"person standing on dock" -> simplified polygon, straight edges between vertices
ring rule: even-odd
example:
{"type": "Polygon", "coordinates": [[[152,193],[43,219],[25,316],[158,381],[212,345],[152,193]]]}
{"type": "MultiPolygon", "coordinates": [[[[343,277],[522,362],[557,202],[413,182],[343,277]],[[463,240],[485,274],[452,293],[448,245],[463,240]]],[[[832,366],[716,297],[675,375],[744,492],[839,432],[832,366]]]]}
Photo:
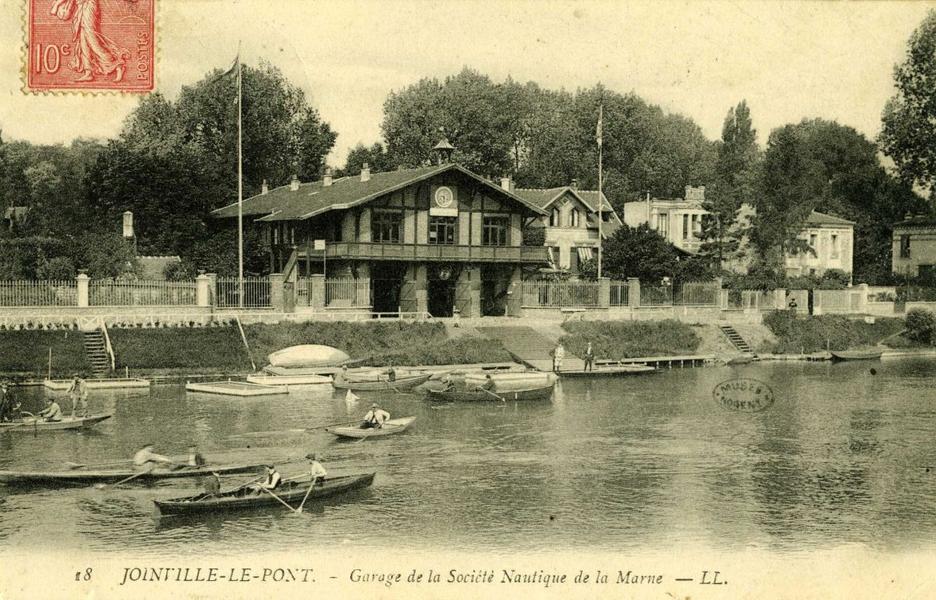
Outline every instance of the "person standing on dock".
{"type": "Polygon", "coordinates": [[[561,343],[558,343],[556,347],[553,352],[553,371],[557,373],[560,371],[563,359],[565,355],[565,350],[561,343]]]}
{"type": "Polygon", "coordinates": [[[594,355],[593,347],[591,342],[588,342],[584,357],[584,371],[593,371],[594,355]]]}
{"type": "Polygon", "coordinates": [[[67,393],[72,402],[72,417],[78,416],[83,417],[87,417],[87,386],[84,380],[76,373],[70,386],[67,393]]]}

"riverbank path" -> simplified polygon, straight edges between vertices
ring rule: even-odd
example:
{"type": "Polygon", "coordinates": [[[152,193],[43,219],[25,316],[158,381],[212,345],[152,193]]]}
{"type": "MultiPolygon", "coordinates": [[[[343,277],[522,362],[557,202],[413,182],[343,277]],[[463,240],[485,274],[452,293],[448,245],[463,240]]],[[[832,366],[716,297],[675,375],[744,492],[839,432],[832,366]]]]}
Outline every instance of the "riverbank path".
{"type": "MultiPolygon", "coordinates": [[[[476,327],[477,331],[482,335],[489,338],[500,340],[505,348],[518,360],[532,367],[542,371],[552,371],[552,360],[551,353],[557,343],[558,337],[553,337],[532,327],[524,326],[495,326],[491,327],[476,327]]],[[[567,349],[562,365],[562,370],[583,370],[584,362],[578,357],[573,355],[567,349]]]]}

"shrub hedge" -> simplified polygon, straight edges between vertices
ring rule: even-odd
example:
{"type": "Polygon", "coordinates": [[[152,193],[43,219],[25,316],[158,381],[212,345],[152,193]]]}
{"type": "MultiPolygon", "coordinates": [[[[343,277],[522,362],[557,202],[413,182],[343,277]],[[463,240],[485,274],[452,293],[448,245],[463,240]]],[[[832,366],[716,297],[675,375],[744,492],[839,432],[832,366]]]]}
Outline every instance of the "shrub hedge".
{"type": "Polygon", "coordinates": [[[924,309],[912,309],[907,312],[905,321],[907,338],[919,343],[929,345],[936,345],[936,316],[934,313],[924,309]]]}
{"type": "Polygon", "coordinates": [[[0,331],[0,372],[12,373],[16,372],[46,375],[49,359],[49,349],[52,348],[52,376],[67,376],[76,372],[87,373],[91,371],[84,352],[82,334],[76,330],[53,331],[27,330],[15,331],[0,331]]]}
{"type": "Polygon", "coordinates": [[[702,341],[689,325],[673,320],[634,322],[580,321],[563,323],[562,327],[569,334],[561,337],[560,341],[567,350],[576,356],[583,357],[588,342],[592,343],[596,359],[615,359],[654,356],[692,354],[699,346],[702,341]]]}
{"type": "Polygon", "coordinates": [[[773,333],[778,340],[772,350],[778,353],[807,353],[825,350],[843,350],[876,344],[902,330],[904,326],[903,320],[896,318],[876,318],[874,323],[867,323],[863,320],[851,319],[842,315],[822,315],[803,318],[798,318],[789,311],[777,311],[764,316],[764,323],[773,333]]]}
{"type": "Polygon", "coordinates": [[[182,368],[196,370],[202,368],[243,370],[251,368],[248,356],[236,327],[213,327],[206,328],[109,328],[108,333],[116,356],[117,368],[144,369],[182,368]]]}

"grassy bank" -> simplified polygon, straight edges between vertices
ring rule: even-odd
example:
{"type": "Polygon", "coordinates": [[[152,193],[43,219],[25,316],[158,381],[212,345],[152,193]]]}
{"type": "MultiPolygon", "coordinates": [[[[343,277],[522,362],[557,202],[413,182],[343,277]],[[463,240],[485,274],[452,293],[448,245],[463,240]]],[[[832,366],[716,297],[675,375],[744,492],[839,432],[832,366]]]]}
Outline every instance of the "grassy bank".
{"type": "Polygon", "coordinates": [[[366,359],[359,364],[366,365],[403,364],[408,365],[433,365],[478,362],[499,362],[512,360],[500,342],[469,337],[450,340],[442,323],[376,323],[311,322],[245,326],[245,331],[254,360],[259,365],[268,364],[267,357],[270,353],[290,346],[304,344],[323,344],[344,350],[353,359],[366,359]]]}
{"type": "Polygon", "coordinates": [[[764,323],[773,332],[777,339],[776,344],[769,344],[762,351],[780,353],[807,353],[825,350],[843,350],[875,345],[904,329],[904,320],[897,318],[876,318],[874,323],[867,323],[863,320],[851,319],[841,315],[825,315],[797,318],[788,311],[779,311],[765,316],[764,323]]]}
{"type": "Polygon", "coordinates": [[[0,331],[0,373],[21,374],[28,376],[46,375],[49,361],[49,349],[52,348],[52,376],[61,377],[69,376],[76,372],[90,372],[90,366],[87,362],[83,347],[83,339],[81,333],[75,330],[57,331],[19,330],[0,331]]]}
{"type": "Polygon", "coordinates": [[[114,350],[118,372],[126,367],[132,370],[167,369],[185,369],[191,372],[208,370],[215,371],[242,371],[250,369],[250,362],[236,327],[204,328],[110,328],[108,332],[114,350]]]}
{"type": "Polygon", "coordinates": [[[584,356],[587,343],[591,342],[597,359],[614,359],[638,357],[694,354],[702,341],[689,325],[673,320],[661,321],[582,321],[563,323],[562,328],[569,333],[559,339],[569,352],[580,357],[584,356]]]}

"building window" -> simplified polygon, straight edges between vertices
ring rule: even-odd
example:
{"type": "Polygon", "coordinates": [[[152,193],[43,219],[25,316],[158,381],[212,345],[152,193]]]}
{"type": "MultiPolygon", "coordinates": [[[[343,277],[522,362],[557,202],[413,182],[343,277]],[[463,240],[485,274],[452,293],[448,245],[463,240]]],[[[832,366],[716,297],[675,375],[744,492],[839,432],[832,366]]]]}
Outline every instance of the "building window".
{"type": "Polygon", "coordinates": [[[910,235],[900,235],[900,258],[910,258],[910,235]]]}
{"type": "Polygon", "coordinates": [[[553,208],[550,213],[549,222],[549,226],[555,227],[559,227],[561,223],[561,211],[557,208],[553,208]]]}
{"type": "Polygon", "coordinates": [[[509,217],[505,216],[486,216],[483,218],[482,237],[482,244],[486,246],[507,246],[509,223],[509,217]]]}
{"type": "Polygon", "coordinates": [[[683,218],[682,239],[684,240],[688,240],[689,234],[689,214],[683,214],[683,218]]]}
{"type": "Polygon", "coordinates": [[[375,242],[382,243],[399,243],[401,240],[403,217],[402,211],[380,210],[373,213],[372,235],[375,242]]]}
{"type": "Polygon", "coordinates": [[[657,216],[657,222],[656,227],[657,231],[660,235],[666,239],[668,239],[668,213],[658,213],[657,216]]]}
{"type": "Polygon", "coordinates": [[[810,234],[809,237],[809,245],[818,255],[818,238],[817,234],[810,234]]]}
{"type": "Polygon", "coordinates": [[[702,229],[701,226],[701,215],[697,214],[693,214],[691,218],[692,222],[692,233],[695,238],[701,238],[702,229]]]}
{"type": "Polygon", "coordinates": [[[456,243],[456,231],[457,217],[442,217],[436,216],[429,219],[428,243],[432,244],[453,245],[456,243]]]}
{"type": "Polygon", "coordinates": [[[570,214],[571,221],[569,226],[576,228],[580,227],[580,212],[577,208],[573,208],[570,214]]]}
{"type": "Polygon", "coordinates": [[[831,238],[831,259],[839,259],[839,244],[838,235],[832,233],[831,238]]]}

